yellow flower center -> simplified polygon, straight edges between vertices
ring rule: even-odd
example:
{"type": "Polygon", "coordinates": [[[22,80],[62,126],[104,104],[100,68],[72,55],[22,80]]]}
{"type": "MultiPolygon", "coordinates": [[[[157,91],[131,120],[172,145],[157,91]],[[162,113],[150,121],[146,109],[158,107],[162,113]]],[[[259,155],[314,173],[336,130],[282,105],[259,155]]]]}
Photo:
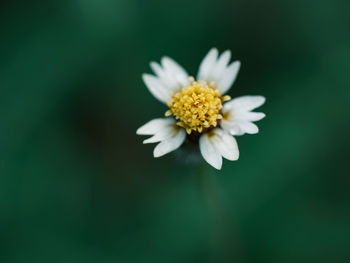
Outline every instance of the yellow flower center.
{"type": "Polygon", "coordinates": [[[189,135],[193,130],[200,133],[204,131],[217,126],[219,120],[224,117],[221,115],[222,103],[231,99],[230,96],[221,96],[220,91],[216,89],[214,83],[208,83],[204,81],[195,81],[194,78],[190,78],[190,85],[186,86],[172,96],[171,100],[168,100],[167,104],[170,109],[164,114],[167,116],[173,115],[178,120],[177,125],[186,129],[186,130],[189,135]]]}

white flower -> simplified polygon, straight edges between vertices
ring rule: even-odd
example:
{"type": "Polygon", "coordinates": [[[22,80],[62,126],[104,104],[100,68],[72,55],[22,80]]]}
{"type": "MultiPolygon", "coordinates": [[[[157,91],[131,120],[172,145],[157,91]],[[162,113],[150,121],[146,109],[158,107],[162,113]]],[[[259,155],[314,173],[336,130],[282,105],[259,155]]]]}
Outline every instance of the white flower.
{"type": "Polygon", "coordinates": [[[251,111],[265,103],[264,96],[243,96],[231,100],[230,95],[223,96],[230,88],[236,79],[240,66],[239,60],[230,64],[231,52],[226,50],[220,57],[217,48],[212,48],[200,64],[196,82],[184,69],[169,57],[163,57],[160,64],[151,61],[151,67],[156,75],[144,74],[143,79],[150,92],[160,101],[166,104],[170,108],[165,114],[166,118],[154,119],[144,125],[137,130],[138,135],[154,135],[142,143],[158,143],[154,150],[154,157],[160,157],[180,147],[186,139],[198,141],[201,154],[206,161],[216,169],[222,169],[222,157],[231,160],[236,160],[240,157],[236,139],[232,136],[258,133],[258,127],[252,122],[260,120],[265,117],[264,113],[251,111]]]}

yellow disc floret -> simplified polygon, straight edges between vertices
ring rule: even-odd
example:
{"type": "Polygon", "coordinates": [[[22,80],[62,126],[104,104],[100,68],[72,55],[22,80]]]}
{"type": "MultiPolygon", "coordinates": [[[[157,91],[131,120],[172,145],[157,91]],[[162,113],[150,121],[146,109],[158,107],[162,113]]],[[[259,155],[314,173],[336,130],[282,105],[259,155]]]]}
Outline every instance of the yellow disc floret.
{"type": "Polygon", "coordinates": [[[214,83],[208,83],[204,81],[195,81],[194,78],[190,78],[190,85],[186,86],[172,96],[172,98],[166,103],[170,109],[166,112],[166,116],[174,115],[174,117],[178,120],[177,125],[185,129],[189,135],[193,130],[200,133],[204,131],[217,126],[219,120],[224,117],[221,115],[222,103],[231,99],[230,96],[221,96],[220,91],[216,89],[214,83]]]}

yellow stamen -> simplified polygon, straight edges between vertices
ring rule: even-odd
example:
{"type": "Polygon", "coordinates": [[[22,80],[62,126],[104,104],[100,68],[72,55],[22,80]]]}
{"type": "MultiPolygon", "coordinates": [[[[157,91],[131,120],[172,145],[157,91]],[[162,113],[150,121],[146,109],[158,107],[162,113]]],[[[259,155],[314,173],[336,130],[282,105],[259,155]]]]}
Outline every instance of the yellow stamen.
{"type": "Polygon", "coordinates": [[[221,115],[222,103],[231,99],[229,95],[221,96],[220,91],[216,89],[214,83],[208,83],[204,81],[195,81],[194,78],[190,78],[190,85],[186,86],[176,93],[173,96],[167,103],[167,104],[170,109],[164,114],[167,116],[173,115],[178,120],[177,125],[184,128],[189,135],[193,130],[200,133],[204,130],[218,126],[218,121],[224,117],[221,115]]]}

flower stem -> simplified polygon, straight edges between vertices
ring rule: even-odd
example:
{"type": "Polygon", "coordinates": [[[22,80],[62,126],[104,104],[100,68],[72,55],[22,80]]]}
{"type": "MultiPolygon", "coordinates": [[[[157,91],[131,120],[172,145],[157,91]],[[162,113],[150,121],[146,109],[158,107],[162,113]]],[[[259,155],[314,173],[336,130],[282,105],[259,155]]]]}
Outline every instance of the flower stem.
{"type": "Polygon", "coordinates": [[[198,177],[200,189],[207,207],[212,227],[211,233],[212,259],[213,262],[228,262],[233,259],[238,260],[237,262],[244,262],[243,255],[237,229],[237,225],[225,202],[215,174],[211,174],[205,164],[201,164],[199,168],[198,177]]]}

